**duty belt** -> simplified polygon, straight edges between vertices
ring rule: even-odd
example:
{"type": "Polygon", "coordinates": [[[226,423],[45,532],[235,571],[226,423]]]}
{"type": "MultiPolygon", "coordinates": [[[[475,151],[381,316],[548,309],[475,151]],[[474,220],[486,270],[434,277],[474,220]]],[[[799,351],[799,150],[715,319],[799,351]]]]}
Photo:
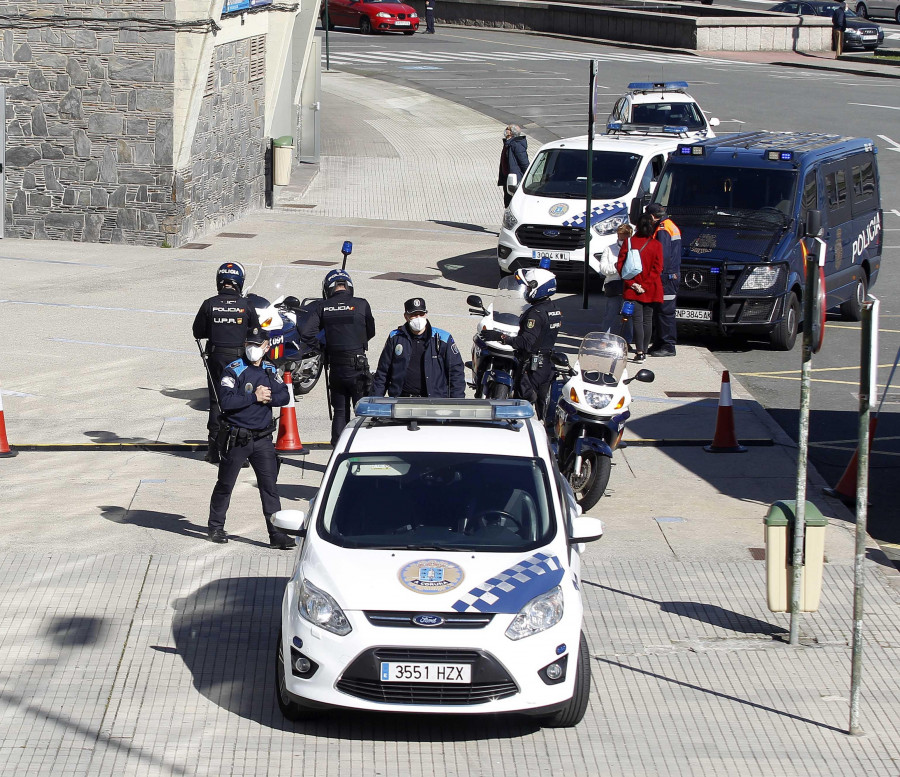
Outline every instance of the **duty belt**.
{"type": "Polygon", "coordinates": [[[365,353],[347,352],[337,352],[335,353],[329,353],[327,358],[331,365],[342,366],[356,366],[358,360],[356,359],[365,358],[365,353]]]}
{"type": "Polygon", "coordinates": [[[224,355],[229,355],[238,356],[242,355],[244,349],[238,346],[219,346],[210,344],[209,349],[209,353],[220,353],[224,355]]]}

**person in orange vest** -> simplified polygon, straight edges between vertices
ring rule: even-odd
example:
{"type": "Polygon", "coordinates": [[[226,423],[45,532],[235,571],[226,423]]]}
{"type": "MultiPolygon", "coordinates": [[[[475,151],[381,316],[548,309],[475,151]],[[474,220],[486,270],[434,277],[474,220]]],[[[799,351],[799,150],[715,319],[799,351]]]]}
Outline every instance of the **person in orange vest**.
{"type": "Polygon", "coordinates": [[[663,265],[661,273],[663,292],[663,302],[654,309],[653,334],[653,342],[648,355],[655,357],[675,356],[677,335],[676,320],[676,296],[679,284],[682,254],[681,233],[677,226],[666,215],[664,206],[658,203],[652,203],[645,209],[654,221],[654,237],[661,244],[663,256],[663,265]]]}

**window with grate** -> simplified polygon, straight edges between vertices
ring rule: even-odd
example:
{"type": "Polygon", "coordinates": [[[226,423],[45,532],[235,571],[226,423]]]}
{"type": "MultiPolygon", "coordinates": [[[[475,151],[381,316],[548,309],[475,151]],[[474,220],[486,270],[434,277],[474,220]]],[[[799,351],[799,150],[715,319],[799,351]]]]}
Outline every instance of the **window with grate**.
{"type": "Polygon", "coordinates": [[[250,37],[250,70],[249,81],[265,79],[266,37],[264,35],[250,37]]]}
{"type": "Polygon", "coordinates": [[[211,65],[206,81],[204,96],[212,95],[215,90],[216,79],[214,66],[211,65]]]}

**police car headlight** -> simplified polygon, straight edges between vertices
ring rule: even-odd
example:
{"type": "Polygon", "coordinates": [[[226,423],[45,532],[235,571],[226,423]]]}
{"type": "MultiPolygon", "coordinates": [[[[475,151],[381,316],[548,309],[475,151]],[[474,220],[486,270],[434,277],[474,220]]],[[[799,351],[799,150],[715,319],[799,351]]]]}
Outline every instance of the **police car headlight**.
{"type": "Polygon", "coordinates": [[[596,234],[601,236],[615,233],[618,227],[627,222],[627,214],[620,214],[606,219],[593,225],[593,229],[596,234]]]}
{"type": "Polygon", "coordinates": [[[563,594],[559,585],[549,591],[533,599],[524,606],[516,616],[506,631],[506,636],[512,640],[518,640],[545,631],[560,622],[563,616],[564,609],[563,594]]]}
{"type": "Polygon", "coordinates": [[[590,407],[594,409],[602,409],[608,406],[612,400],[614,395],[606,393],[601,393],[589,391],[585,391],[585,400],[590,407]]]}
{"type": "Polygon", "coordinates": [[[779,279],[780,275],[780,267],[761,266],[753,269],[753,271],[746,277],[741,286],[741,290],[745,291],[762,290],[769,289],[775,285],[779,279]]]}
{"type": "Polygon", "coordinates": [[[304,579],[301,584],[297,605],[300,616],[314,625],[341,636],[349,634],[352,629],[347,618],[338,604],[329,594],[313,585],[308,580],[304,579]]]}
{"type": "Polygon", "coordinates": [[[504,229],[511,230],[515,228],[518,223],[518,219],[513,215],[509,209],[504,211],[502,221],[502,225],[504,229]]]}

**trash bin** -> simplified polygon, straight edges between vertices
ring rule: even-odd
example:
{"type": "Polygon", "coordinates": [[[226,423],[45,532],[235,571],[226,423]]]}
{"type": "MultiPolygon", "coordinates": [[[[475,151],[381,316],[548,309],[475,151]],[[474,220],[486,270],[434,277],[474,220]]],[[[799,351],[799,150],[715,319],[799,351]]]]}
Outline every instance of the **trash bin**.
{"type": "MultiPolygon", "coordinates": [[[[765,532],[767,592],[768,609],[773,612],[787,612],[790,608],[792,573],[792,551],[796,505],[796,500],[782,500],[771,505],[764,520],[765,532]]],[[[820,599],[824,565],[824,550],[825,528],[828,522],[815,505],[807,501],[805,509],[805,520],[804,565],[801,577],[800,610],[804,612],[817,611],[820,599]]]]}
{"type": "Polygon", "coordinates": [[[283,136],[273,140],[274,162],[274,185],[283,186],[289,185],[292,166],[292,162],[294,146],[294,139],[290,136],[283,136]]]}

